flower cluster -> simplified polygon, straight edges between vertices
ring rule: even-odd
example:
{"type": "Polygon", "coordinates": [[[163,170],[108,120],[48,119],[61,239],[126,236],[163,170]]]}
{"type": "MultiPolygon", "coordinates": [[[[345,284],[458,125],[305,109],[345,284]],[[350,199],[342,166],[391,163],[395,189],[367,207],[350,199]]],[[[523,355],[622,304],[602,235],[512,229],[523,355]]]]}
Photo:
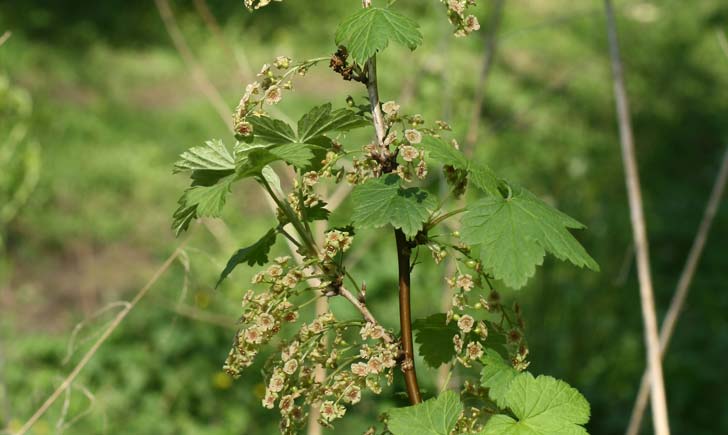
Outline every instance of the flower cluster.
{"type": "Polygon", "coordinates": [[[384,173],[395,173],[408,183],[415,178],[424,179],[428,173],[427,165],[424,151],[420,145],[426,135],[436,137],[444,130],[450,130],[450,126],[444,121],[436,121],[434,127],[424,127],[425,119],[420,114],[410,115],[402,114],[400,105],[393,101],[387,101],[381,105],[385,127],[387,133],[382,143],[369,143],[362,148],[363,154],[362,158],[353,158],[353,169],[347,173],[347,181],[353,184],[359,184],[370,178],[380,177],[384,173]]]}
{"type": "MultiPolygon", "coordinates": [[[[240,138],[249,137],[253,132],[253,125],[247,120],[248,116],[261,116],[265,114],[265,106],[278,104],[282,99],[285,90],[292,90],[293,86],[291,78],[294,74],[305,75],[310,67],[321,61],[321,59],[308,61],[293,65],[291,59],[285,56],[278,56],[269,64],[264,64],[257,75],[258,79],[246,86],[245,92],[233,114],[233,125],[236,135],[240,138]]],[[[267,5],[271,0],[258,0],[256,8],[267,5]]]]}
{"type": "Polygon", "coordinates": [[[291,257],[280,257],[265,270],[255,275],[253,279],[253,284],[263,284],[267,285],[267,291],[257,294],[251,288],[243,297],[242,306],[244,310],[239,322],[242,326],[235,335],[233,345],[225,362],[223,369],[230,375],[235,378],[239,377],[243,369],[251,366],[261,347],[270,341],[279,332],[282,324],[296,322],[298,318],[298,307],[290,302],[290,298],[296,295],[298,285],[304,278],[304,273],[301,267],[288,267],[291,257]]]}
{"type": "Polygon", "coordinates": [[[354,238],[346,231],[334,230],[328,231],[325,236],[323,249],[321,254],[324,259],[332,260],[339,252],[345,252],[350,248],[354,238]]]}
{"type": "Polygon", "coordinates": [[[376,394],[381,392],[383,382],[391,384],[399,346],[391,341],[389,333],[378,325],[353,321],[339,321],[329,312],[303,325],[292,341],[283,345],[280,355],[275,357],[272,367],[268,369],[267,386],[262,402],[263,407],[270,409],[278,408],[281,415],[281,434],[293,434],[303,423],[313,406],[319,410],[319,421],[329,428],[332,422],[344,416],[348,405],[355,405],[361,401],[363,391],[368,390],[376,394]],[[322,378],[316,376],[317,367],[329,369],[329,375],[322,378]],[[358,329],[360,340],[354,333],[358,329]]]}
{"type": "Polygon", "coordinates": [[[455,25],[455,36],[460,37],[469,35],[471,33],[480,29],[480,25],[477,18],[471,14],[467,14],[468,8],[476,4],[476,0],[441,0],[447,8],[448,17],[451,24],[455,25]]]}
{"type": "MultiPolygon", "coordinates": [[[[511,309],[503,305],[498,292],[493,289],[480,261],[470,258],[468,246],[461,244],[457,246],[449,245],[462,256],[458,260],[475,274],[461,272],[458,264],[458,274],[445,280],[453,292],[451,307],[446,316],[447,323],[456,322],[458,333],[453,336],[453,345],[458,363],[469,368],[473,362],[478,362],[484,353],[484,343],[490,334],[494,333],[503,337],[513,365],[519,371],[526,370],[530,363],[527,359],[529,352],[524,333],[525,325],[520,307],[516,302],[511,309]],[[481,292],[474,289],[484,289],[484,283],[490,290],[488,297],[484,297],[481,292]],[[492,321],[475,319],[480,316],[497,320],[492,321]]],[[[440,250],[448,250],[447,246],[439,246],[440,250]]]]}

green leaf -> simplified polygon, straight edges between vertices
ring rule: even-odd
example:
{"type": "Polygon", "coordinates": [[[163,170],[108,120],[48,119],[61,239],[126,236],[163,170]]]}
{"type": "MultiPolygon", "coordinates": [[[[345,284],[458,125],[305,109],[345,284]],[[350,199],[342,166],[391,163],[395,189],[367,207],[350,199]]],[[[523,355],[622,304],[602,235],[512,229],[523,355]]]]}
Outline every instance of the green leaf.
{"type": "Polygon", "coordinates": [[[507,407],[505,398],[512,382],[519,374],[519,373],[512,365],[508,363],[493,349],[486,349],[485,353],[481,360],[484,366],[481,372],[481,385],[489,389],[488,394],[489,398],[495,402],[501,408],[507,407]]]}
{"type": "Polygon", "coordinates": [[[330,214],[329,210],[325,208],[326,203],[320,200],[317,204],[311,207],[305,207],[303,212],[305,216],[305,220],[308,222],[327,220],[330,214]]]}
{"type": "Polygon", "coordinates": [[[440,139],[427,135],[425,135],[422,140],[421,145],[422,147],[434,161],[442,165],[449,165],[459,169],[469,169],[469,161],[463,153],[451,145],[440,139]]]}
{"type": "Polygon", "coordinates": [[[261,146],[254,146],[244,151],[239,157],[238,166],[236,172],[237,179],[243,179],[249,177],[262,175],[261,174],[264,168],[271,163],[282,158],[273,154],[267,147],[261,146]]]}
{"type": "Polygon", "coordinates": [[[303,168],[309,165],[311,160],[314,156],[313,152],[304,144],[300,143],[290,143],[275,147],[270,150],[270,153],[277,158],[285,161],[298,168],[303,168]]]}
{"type": "Polygon", "coordinates": [[[227,197],[230,192],[232,184],[234,181],[234,176],[228,176],[219,180],[215,183],[207,185],[201,184],[194,185],[186,190],[178,202],[179,206],[173,217],[173,228],[177,236],[187,230],[192,221],[200,217],[219,217],[226,202],[227,197]]]}
{"type": "Polygon", "coordinates": [[[415,341],[420,345],[419,349],[419,353],[424,359],[427,364],[434,368],[438,368],[440,365],[450,362],[455,355],[455,351],[453,341],[453,336],[457,335],[459,331],[455,322],[446,325],[446,314],[442,313],[438,313],[424,318],[415,320],[412,326],[415,331],[415,341]]]}
{"type": "Polygon", "coordinates": [[[201,170],[224,171],[231,171],[235,169],[235,160],[220,139],[207,141],[204,146],[194,147],[184,152],[180,156],[180,160],[175,163],[174,168],[174,172],[192,171],[201,170]]]}
{"type": "Polygon", "coordinates": [[[228,177],[221,182],[210,186],[204,186],[200,185],[192,187],[185,193],[187,205],[197,204],[196,213],[198,217],[219,217],[226,202],[227,196],[230,192],[232,181],[232,177],[228,177]]]}
{"type": "Polygon", "coordinates": [[[562,381],[546,376],[535,378],[529,373],[522,373],[512,381],[510,388],[505,397],[505,402],[517,419],[504,415],[493,416],[487,423],[480,435],[589,435],[581,425],[588,423],[590,415],[590,408],[588,402],[578,391],[562,381]]]}
{"type": "Polygon", "coordinates": [[[459,417],[463,410],[458,394],[452,391],[445,391],[436,397],[414,406],[388,410],[389,418],[387,425],[389,430],[395,435],[450,435],[456,424],[459,417]]]}
{"type": "Polygon", "coordinates": [[[254,142],[263,145],[280,145],[297,141],[296,135],[291,127],[286,123],[280,120],[264,116],[248,116],[247,121],[251,123],[253,127],[254,142]]]}
{"type": "Polygon", "coordinates": [[[240,264],[247,263],[249,267],[257,264],[262,266],[268,262],[268,255],[271,247],[275,244],[277,234],[275,229],[271,229],[260,239],[252,245],[238,250],[229,260],[226,266],[222,272],[218,281],[215,287],[217,288],[228,275],[240,264]]]}
{"type": "Polygon", "coordinates": [[[491,196],[501,196],[498,187],[500,183],[498,178],[492,170],[487,165],[476,162],[470,162],[468,170],[469,172],[469,179],[472,184],[491,196]]]}
{"type": "Polygon", "coordinates": [[[567,260],[580,267],[587,267],[593,270],[599,270],[598,265],[568,230],[585,228],[582,224],[541,201],[525,189],[514,189],[511,197],[493,196],[480,200],[468,206],[462,220],[461,238],[465,243],[481,246],[481,259],[487,270],[510,287],[517,289],[523,286],[534,273],[536,265],[541,265],[547,251],[562,260],[567,260]]]}
{"type": "Polygon", "coordinates": [[[430,136],[425,136],[422,141],[421,146],[429,155],[429,157],[439,164],[452,166],[457,169],[467,170],[471,183],[492,196],[500,196],[498,188],[499,181],[497,176],[487,165],[469,160],[463,153],[441,139],[430,136]]]}
{"type": "Polygon", "coordinates": [[[351,110],[343,109],[337,110],[332,112],[332,105],[329,103],[323,105],[314,107],[298,121],[298,141],[302,143],[308,143],[318,137],[330,132],[341,131],[345,131],[369,125],[369,122],[351,110]]]}
{"type": "Polygon", "coordinates": [[[417,188],[401,188],[398,175],[391,174],[383,178],[371,179],[362,184],[355,187],[351,196],[354,207],[352,219],[355,225],[360,228],[379,227],[390,224],[396,228],[400,228],[409,237],[413,237],[423,228],[423,224],[429,217],[430,211],[436,207],[435,201],[429,196],[427,192],[417,188]]]}
{"type": "Polygon", "coordinates": [[[388,9],[372,7],[361,10],[346,19],[338,26],[335,38],[336,44],[346,46],[349,54],[356,63],[362,65],[378,51],[383,51],[388,45],[390,39],[413,50],[421,44],[423,39],[422,35],[418,29],[419,25],[415,20],[388,9]]]}

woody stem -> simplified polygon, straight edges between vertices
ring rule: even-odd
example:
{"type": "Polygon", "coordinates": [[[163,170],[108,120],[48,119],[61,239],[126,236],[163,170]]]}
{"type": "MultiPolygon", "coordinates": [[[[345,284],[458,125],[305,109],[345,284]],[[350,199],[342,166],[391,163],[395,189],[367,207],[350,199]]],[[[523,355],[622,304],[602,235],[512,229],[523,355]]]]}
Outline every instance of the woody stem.
{"type": "Polygon", "coordinates": [[[407,391],[410,402],[414,405],[422,402],[421,394],[419,389],[414,361],[414,345],[413,347],[410,295],[411,284],[410,283],[410,272],[411,246],[401,229],[395,229],[395,235],[398,261],[399,281],[399,305],[402,347],[404,358],[401,365],[404,376],[407,391]]]}

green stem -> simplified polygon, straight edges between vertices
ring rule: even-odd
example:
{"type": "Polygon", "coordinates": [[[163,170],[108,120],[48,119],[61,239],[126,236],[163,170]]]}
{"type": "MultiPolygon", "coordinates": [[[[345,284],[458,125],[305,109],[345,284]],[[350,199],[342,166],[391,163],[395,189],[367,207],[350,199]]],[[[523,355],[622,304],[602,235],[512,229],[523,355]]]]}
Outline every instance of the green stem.
{"type": "Polygon", "coordinates": [[[427,226],[428,229],[432,228],[449,218],[455,216],[464,212],[468,209],[465,208],[461,208],[441,215],[436,218],[430,222],[427,226]]]}
{"type": "Polygon", "coordinates": [[[318,250],[311,234],[306,229],[294,211],[287,202],[278,198],[269,184],[262,176],[258,179],[263,185],[270,196],[287,217],[298,233],[309,252],[312,256],[316,256],[318,250]]]}

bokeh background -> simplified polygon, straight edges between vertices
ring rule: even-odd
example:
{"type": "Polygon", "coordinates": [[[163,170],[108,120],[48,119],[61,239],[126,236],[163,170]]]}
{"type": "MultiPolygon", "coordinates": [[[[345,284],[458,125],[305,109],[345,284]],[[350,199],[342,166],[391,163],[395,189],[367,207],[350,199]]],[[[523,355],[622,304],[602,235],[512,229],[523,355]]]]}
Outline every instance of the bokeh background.
{"type": "MultiPolygon", "coordinates": [[[[0,313],[0,429],[16,430],[57,386],[121,307],[117,302],[130,299],[178,244],[170,229],[171,216],[186,180],[170,173],[178,153],[213,137],[233,141],[227,129],[228,115],[261,65],[279,54],[301,59],[332,53],[335,23],[359,5],[357,1],[286,1],[250,15],[239,1],[210,0],[136,1],[1,0],[0,29],[14,32],[0,50],[0,313]],[[172,6],[172,35],[187,46],[175,48],[156,5],[172,6]]],[[[512,293],[524,305],[533,371],[563,378],[584,393],[593,407],[590,434],[623,434],[645,361],[637,284],[615,116],[602,1],[510,0],[505,3],[493,67],[487,82],[474,157],[541,195],[590,227],[577,235],[601,265],[601,273],[587,272],[549,259],[525,289],[512,293]]],[[[218,292],[212,286],[230,253],[260,237],[271,218],[261,192],[251,183],[235,191],[224,220],[197,225],[183,254],[98,352],[69,390],[30,431],[34,434],[276,434],[276,413],[259,407],[263,386],[256,370],[234,383],[219,370],[230,346],[241,297],[252,271],[239,269],[218,292]]],[[[728,56],[722,52],[717,33],[728,31],[728,9],[722,0],[621,0],[616,5],[642,177],[659,315],[665,313],[728,142],[728,56]]],[[[728,204],[720,207],[665,365],[671,422],[675,434],[702,435],[728,433],[728,371],[728,294],[727,289],[728,204]]],[[[408,111],[450,121],[460,138],[467,131],[484,50],[483,34],[455,40],[438,1],[398,1],[397,6],[421,20],[426,43],[413,54],[392,46],[380,59],[382,99],[396,99],[408,111]]],[[[389,326],[396,326],[395,271],[381,265],[392,265],[392,239],[373,239],[371,244],[359,247],[358,276],[366,276],[373,308],[389,326]]],[[[321,67],[297,84],[297,92],[277,109],[293,118],[315,103],[360,95],[362,90],[321,67]]],[[[438,269],[427,262],[414,277],[416,317],[442,311],[438,269]]],[[[386,393],[386,401],[366,400],[331,433],[361,433],[382,409],[404,400],[386,393]]],[[[493,12],[493,2],[481,0],[476,12],[485,30],[493,12]]],[[[421,368],[423,386],[432,393],[437,373],[421,368]]],[[[648,418],[643,433],[652,433],[648,418]]]]}

